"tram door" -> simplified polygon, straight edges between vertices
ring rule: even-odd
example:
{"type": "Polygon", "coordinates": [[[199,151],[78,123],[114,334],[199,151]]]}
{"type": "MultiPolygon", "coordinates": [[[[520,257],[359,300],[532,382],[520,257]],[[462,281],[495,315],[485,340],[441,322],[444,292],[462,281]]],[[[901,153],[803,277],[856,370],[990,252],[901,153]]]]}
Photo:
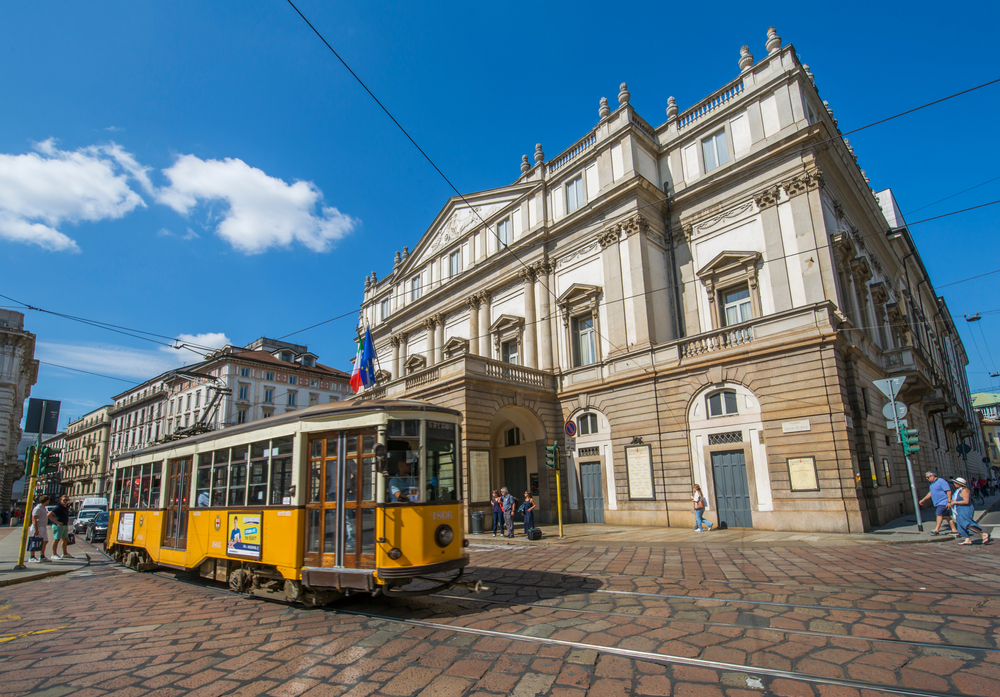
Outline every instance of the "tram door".
{"type": "Polygon", "coordinates": [[[180,549],[186,549],[189,502],[188,498],[191,480],[193,458],[189,457],[184,459],[168,461],[167,482],[167,503],[165,513],[162,547],[180,549]]]}
{"type": "Polygon", "coordinates": [[[309,490],[306,506],[306,547],[304,555],[304,565],[322,567],[375,568],[375,467],[374,448],[378,432],[371,430],[315,435],[310,442],[309,490]]]}

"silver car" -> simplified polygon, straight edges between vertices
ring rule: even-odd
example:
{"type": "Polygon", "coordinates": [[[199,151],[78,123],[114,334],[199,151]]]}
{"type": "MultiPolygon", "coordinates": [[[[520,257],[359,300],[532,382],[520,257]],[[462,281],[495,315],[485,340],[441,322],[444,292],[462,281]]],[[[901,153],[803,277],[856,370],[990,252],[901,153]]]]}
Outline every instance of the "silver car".
{"type": "Polygon", "coordinates": [[[88,526],[101,511],[94,509],[80,511],[74,522],[73,529],[74,533],[80,533],[85,531],[88,526]]]}

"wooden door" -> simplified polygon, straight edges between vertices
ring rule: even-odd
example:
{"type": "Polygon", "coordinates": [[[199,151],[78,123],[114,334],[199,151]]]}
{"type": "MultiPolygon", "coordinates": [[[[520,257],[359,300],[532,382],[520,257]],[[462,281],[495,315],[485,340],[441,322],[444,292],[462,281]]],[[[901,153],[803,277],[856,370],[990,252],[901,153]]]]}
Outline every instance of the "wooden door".
{"type": "Polygon", "coordinates": [[[304,560],[306,566],[336,567],[338,519],[338,493],[341,487],[339,466],[339,435],[335,433],[312,435],[309,444],[309,477],[306,508],[306,534],[304,560]]]}
{"type": "Polygon", "coordinates": [[[186,549],[189,500],[193,459],[189,457],[184,459],[169,461],[167,476],[167,497],[163,533],[163,547],[178,549],[186,549]]]}
{"type": "Polygon", "coordinates": [[[377,441],[377,430],[371,429],[344,433],[343,501],[344,511],[343,566],[350,568],[375,568],[376,517],[375,488],[376,482],[374,448],[377,441]]]}
{"type": "MultiPolygon", "coordinates": [[[[509,493],[520,502],[524,501],[524,494],[527,489],[526,457],[520,456],[521,457],[503,458],[504,478],[502,485],[506,487],[509,493]]],[[[518,504],[515,508],[513,520],[519,522],[523,522],[523,514],[517,512],[518,504]]]]}
{"type": "Polygon", "coordinates": [[[752,517],[750,496],[745,461],[744,450],[711,453],[719,526],[752,528],[752,517]]]}

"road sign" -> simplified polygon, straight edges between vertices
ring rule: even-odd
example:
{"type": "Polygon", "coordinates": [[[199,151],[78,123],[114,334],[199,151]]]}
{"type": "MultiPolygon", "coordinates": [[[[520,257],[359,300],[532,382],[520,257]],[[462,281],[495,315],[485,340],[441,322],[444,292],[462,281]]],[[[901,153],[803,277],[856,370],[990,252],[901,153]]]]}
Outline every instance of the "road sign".
{"type": "Polygon", "coordinates": [[[958,453],[964,456],[971,452],[972,448],[968,443],[962,443],[957,446],[956,451],[957,449],[958,453]]]}
{"type": "Polygon", "coordinates": [[[905,376],[873,381],[875,385],[889,400],[894,400],[905,380],[905,376]]]}
{"type": "Polygon", "coordinates": [[[565,439],[565,447],[567,455],[571,455],[575,453],[576,447],[576,438],[567,436],[565,439]]]}
{"type": "Polygon", "coordinates": [[[24,431],[28,433],[54,434],[58,432],[58,423],[61,401],[30,398],[24,431]]]}
{"type": "MultiPolygon", "coordinates": [[[[896,420],[886,420],[886,427],[891,430],[895,431],[896,425],[896,420]]],[[[905,419],[901,419],[897,422],[900,428],[908,428],[908,424],[905,419]]],[[[896,431],[896,442],[900,443],[899,435],[896,431]]]]}
{"type": "Polygon", "coordinates": [[[882,412],[884,417],[890,420],[894,420],[894,417],[902,419],[908,412],[907,406],[901,402],[892,401],[884,405],[882,412]]]}
{"type": "Polygon", "coordinates": [[[570,420],[565,423],[565,432],[567,436],[572,437],[576,436],[577,428],[575,421],[570,420]]]}

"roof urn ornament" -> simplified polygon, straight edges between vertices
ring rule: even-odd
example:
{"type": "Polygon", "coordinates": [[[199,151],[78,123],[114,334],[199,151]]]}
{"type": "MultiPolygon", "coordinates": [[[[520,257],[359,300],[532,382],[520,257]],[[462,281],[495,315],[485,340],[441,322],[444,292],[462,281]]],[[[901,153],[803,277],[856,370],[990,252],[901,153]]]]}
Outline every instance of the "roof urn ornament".
{"type": "Polygon", "coordinates": [[[409,256],[409,251],[407,246],[404,246],[404,248],[402,254],[402,261],[406,261],[409,256]]]}
{"type": "Polygon", "coordinates": [[[545,156],[542,147],[541,143],[537,143],[535,149],[534,158],[537,163],[543,163],[545,156]]]}
{"type": "Polygon", "coordinates": [[[767,39],[765,47],[769,55],[775,53],[781,49],[781,38],[777,33],[775,27],[768,27],[767,34],[767,39]]]}
{"type": "Polygon", "coordinates": [[[743,45],[740,50],[740,57],[738,64],[741,71],[747,69],[753,65],[754,59],[753,55],[751,54],[747,45],[743,45]]]}
{"type": "Polygon", "coordinates": [[[668,96],[668,105],[666,111],[667,118],[670,119],[676,118],[679,110],[674,96],[668,96]]]}
{"type": "Polygon", "coordinates": [[[604,119],[610,115],[611,111],[606,97],[602,97],[600,100],[599,117],[600,119],[604,119]]]}
{"type": "Polygon", "coordinates": [[[373,286],[377,284],[377,279],[375,271],[371,272],[371,282],[373,286]]]}
{"type": "Polygon", "coordinates": [[[808,64],[803,64],[803,69],[807,77],[813,85],[815,83],[815,77],[813,73],[812,73],[808,64]]]}
{"type": "Polygon", "coordinates": [[[523,173],[527,173],[531,168],[528,156],[523,154],[520,168],[523,173]]]}
{"type": "Polygon", "coordinates": [[[618,100],[621,105],[628,105],[630,98],[630,93],[627,88],[627,85],[624,81],[620,86],[620,91],[618,96],[618,100]]]}
{"type": "Polygon", "coordinates": [[[371,277],[366,275],[365,282],[365,290],[369,290],[371,287],[371,277]]]}
{"type": "Polygon", "coordinates": [[[402,261],[400,252],[398,250],[395,252],[394,265],[394,266],[398,266],[400,265],[402,261]]]}

